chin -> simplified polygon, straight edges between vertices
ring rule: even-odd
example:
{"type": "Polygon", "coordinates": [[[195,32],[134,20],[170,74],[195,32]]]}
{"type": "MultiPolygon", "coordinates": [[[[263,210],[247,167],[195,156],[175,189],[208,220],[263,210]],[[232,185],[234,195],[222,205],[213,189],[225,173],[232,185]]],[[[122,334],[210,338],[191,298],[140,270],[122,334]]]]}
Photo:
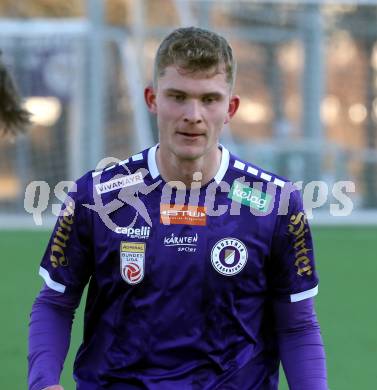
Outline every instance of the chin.
{"type": "Polygon", "coordinates": [[[201,147],[192,147],[194,146],[189,147],[185,146],[187,147],[178,148],[175,150],[175,154],[178,158],[186,160],[195,160],[201,157],[205,154],[205,150],[201,147]]]}

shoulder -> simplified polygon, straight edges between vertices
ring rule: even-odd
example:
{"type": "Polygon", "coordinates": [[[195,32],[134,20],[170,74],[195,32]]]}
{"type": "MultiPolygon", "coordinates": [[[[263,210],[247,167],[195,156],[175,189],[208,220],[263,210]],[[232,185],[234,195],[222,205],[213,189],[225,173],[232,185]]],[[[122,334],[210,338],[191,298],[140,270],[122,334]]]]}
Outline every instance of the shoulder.
{"type": "Polygon", "coordinates": [[[94,179],[100,177],[101,181],[110,179],[115,176],[120,174],[125,175],[135,173],[139,169],[144,167],[147,168],[147,163],[148,149],[147,149],[128,158],[124,160],[112,163],[104,168],[97,170],[90,171],[87,175],[91,175],[92,181],[98,181],[94,179]]]}
{"type": "Polygon", "coordinates": [[[85,198],[89,200],[105,194],[115,193],[116,191],[126,187],[130,187],[136,184],[143,182],[143,178],[147,171],[144,172],[143,168],[147,170],[147,162],[148,150],[145,150],[121,161],[116,161],[101,169],[93,170],[89,171],[76,181],[76,190],[80,198],[85,198]]]}
{"type": "Polygon", "coordinates": [[[293,209],[302,208],[302,199],[300,191],[293,182],[286,178],[249,162],[230,153],[229,159],[228,180],[232,186],[232,190],[237,187],[243,189],[253,187],[253,193],[259,193],[263,195],[268,194],[268,198],[271,199],[271,204],[275,206],[273,208],[279,214],[283,214],[288,213],[289,209],[293,209]]]}
{"type": "Polygon", "coordinates": [[[242,174],[245,178],[254,182],[257,181],[266,183],[270,183],[278,187],[283,188],[286,186],[292,186],[293,184],[288,179],[276,174],[269,171],[251,163],[236,156],[230,153],[229,164],[229,170],[236,175],[242,174]]]}

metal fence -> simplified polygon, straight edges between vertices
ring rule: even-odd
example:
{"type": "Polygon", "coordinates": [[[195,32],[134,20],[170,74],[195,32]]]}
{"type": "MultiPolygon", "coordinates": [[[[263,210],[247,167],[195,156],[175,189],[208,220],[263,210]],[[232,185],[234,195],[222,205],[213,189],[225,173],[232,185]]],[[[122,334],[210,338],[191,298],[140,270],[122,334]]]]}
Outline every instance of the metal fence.
{"type": "Polygon", "coordinates": [[[25,190],[31,181],[45,181],[52,192],[45,210],[45,221],[50,221],[52,204],[59,201],[53,191],[62,180],[73,180],[96,165],[102,158],[111,156],[123,159],[157,141],[155,120],[147,112],[143,100],[143,86],[151,80],[154,54],[160,39],[173,28],[182,25],[199,25],[223,33],[231,42],[238,60],[236,91],[241,97],[241,108],[229,128],[224,129],[223,143],[241,157],[302,184],[315,208],[314,220],[326,223],[377,223],[377,6],[375,2],[300,2],[296,3],[239,1],[128,1],[128,15],[123,24],[106,23],[104,1],[88,1],[87,17],[79,19],[34,19],[28,20],[0,19],[0,45],[6,63],[16,79],[27,105],[34,112],[33,125],[26,135],[12,140],[0,139],[0,226],[26,226],[35,223],[24,207],[25,190]],[[351,182],[355,185],[339,188],[352,202],[352,212],[339,219],[329,214],[330,205],[338,200],[333,186],[340,182],[351,182]]]}

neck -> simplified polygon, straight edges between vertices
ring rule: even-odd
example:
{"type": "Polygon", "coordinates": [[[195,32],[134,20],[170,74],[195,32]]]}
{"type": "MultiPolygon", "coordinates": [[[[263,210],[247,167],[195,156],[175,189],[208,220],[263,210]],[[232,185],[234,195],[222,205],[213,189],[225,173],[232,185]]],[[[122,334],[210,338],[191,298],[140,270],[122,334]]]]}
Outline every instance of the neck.
{"type": "Polygon", "coordinates": [[[156,152],[156,162],[160,173],[162,177],[166,182],[175,181],[180,181],[184,183],[187,188],[191,188],[193,181],[200,181],[201,185],[207,184],[216,174],[220,167],[222,154],[221,150],[217,147],[211,152],[200,158],[193,160],[186,160],[178,158],[177,156],[159,147],[156,152]]]}

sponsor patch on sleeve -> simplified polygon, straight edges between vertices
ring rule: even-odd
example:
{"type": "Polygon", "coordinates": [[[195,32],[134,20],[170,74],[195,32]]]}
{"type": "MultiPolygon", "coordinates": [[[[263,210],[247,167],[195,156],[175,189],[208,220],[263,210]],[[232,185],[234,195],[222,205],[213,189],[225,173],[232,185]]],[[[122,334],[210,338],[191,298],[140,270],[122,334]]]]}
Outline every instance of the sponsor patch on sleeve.
{"type": "Polygon", "coordinates": [[[309,232],[307,221],[307,217],[303,211],[302,211],[297,214],[293,214],[290,218],[290,222],[288,226],[288,232],[294,236],[293,243],[295,258],[295,262],[294,264],[297,269],[297,275],[301,276],[306,275],[310,276],[313,273],[312,268],[310,254],[312,252],[312,248],[308,244],[307,235],[309,232]]]}

